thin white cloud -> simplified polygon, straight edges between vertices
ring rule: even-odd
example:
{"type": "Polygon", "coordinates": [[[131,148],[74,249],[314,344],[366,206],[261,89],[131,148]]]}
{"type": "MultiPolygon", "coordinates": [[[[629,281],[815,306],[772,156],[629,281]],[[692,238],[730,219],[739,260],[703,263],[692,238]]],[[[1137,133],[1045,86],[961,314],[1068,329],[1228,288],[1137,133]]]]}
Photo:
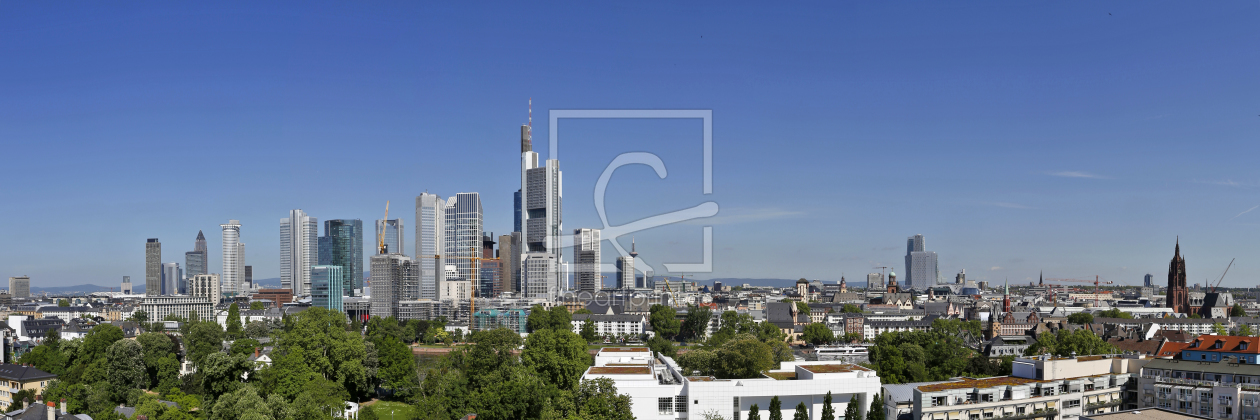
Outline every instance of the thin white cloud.
{"type": "Polygon", "coordinates": [[[1229,219],[1229,221],[1231,221],[1237,218],[1242,215],[1257,209],[1258,208],[1260,208],[1260,204],[1244,211],[1229,219]]]}
{"type": "Polygon", "coordinates": [[[691,225],[704,225],[708,226],[717,225],[726,225],[755,222],[800,216],[805,214],[805,212],[771,208],[753,209],[747,208],[739,209],[723,208],[718,215],[712,217],[695,219],[690,220],[684,223],[691,225]]]}
{"type": "Polygon", "coordinates": [[[1005,208],[1016,209],[1034,209],[1034,207],[1024,205],[1015,203],[1003,202],[993,202],[992,205],[1005,208]]]}
{"type": "Polygon", "coordinates": [[[1253,181],[1236,181],[1231,179],[1219,180],[1203,180],[1195,179],[1191,182],[1203,184],[1226,186],[1240,188],[1248,188],[1260,186],[1260,183],[1253,181]]]}
{"type": "Polygon", "coordinates": [[[1099,179],[1109,179],[1106,177],[1086,172],[1080,171],[1060,171],[1058,172],[1052,172],[1048,173],[1048,175],[1060,177],[1078,178],[1099,179]]]}
{"type": "Polygon", "coordinates": [[[989,268],[991,269],[989,270],[994,271],[1000,270],[1003,268],[999,266],[994,266],[989,268]]]}

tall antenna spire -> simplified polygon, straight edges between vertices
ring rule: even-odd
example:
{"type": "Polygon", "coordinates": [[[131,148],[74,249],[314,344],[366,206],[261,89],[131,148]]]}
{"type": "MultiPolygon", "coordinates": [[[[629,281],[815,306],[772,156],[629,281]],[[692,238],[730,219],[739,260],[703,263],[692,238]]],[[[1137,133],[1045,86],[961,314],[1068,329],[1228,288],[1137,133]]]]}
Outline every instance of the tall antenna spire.
{"type": "Polygon", "coordinates": [[[633,236],[632,237],[632,250],[630,254],[631,257],[634,258],[638,255],[635,249],[635,240],[633,236]]]}
{"type": "Polygon", "coordinates": [[[528,124],[532,129],[532,98],[533,97],[529,98],[529,111],[528,124]]]}

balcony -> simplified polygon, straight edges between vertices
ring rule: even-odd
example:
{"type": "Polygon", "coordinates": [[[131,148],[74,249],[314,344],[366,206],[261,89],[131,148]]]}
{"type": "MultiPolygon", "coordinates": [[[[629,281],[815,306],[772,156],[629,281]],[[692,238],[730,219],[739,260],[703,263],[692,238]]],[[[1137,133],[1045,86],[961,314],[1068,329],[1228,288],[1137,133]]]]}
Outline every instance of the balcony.
{"type": "Polygon", "coordinates": [[[1019,420],[1043,418],[1057,416],[1059,412],[1057,409],[1051,409],[1047,410],[1040,410],[1024,414],[1012,414],[1000,417],[988,419],[989,420],[1019,420]]]}
{"type": "Polygon", "coordinates": [[[1245,414],[1241,417],[1243,417],[1243,420],[1258,420],[1257,417],[1258,416],[1254,414],[1248,415],[1249,414],[1245,414]]]}
{"type": "Polygon", "coordinates": [[[1110,401],[1087,404],[1087,409],[1091,410],[1103,408],[1113,407],[1121,405],[1124,402],[1121,400],[1114,400],[1110,401]]]}

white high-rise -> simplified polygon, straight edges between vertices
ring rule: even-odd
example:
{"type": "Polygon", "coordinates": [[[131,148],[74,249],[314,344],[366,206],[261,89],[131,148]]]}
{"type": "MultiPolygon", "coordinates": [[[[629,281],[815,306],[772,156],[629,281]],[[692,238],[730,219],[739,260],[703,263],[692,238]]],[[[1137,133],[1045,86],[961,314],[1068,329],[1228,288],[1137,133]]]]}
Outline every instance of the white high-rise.
{"type": "MultiPolygon", "coordinates": [[[[524,124],[521,128],[521,200],[522,204],[521,225],[524,243],[519,253],[526,254],[546,253],[552,255],[552,264],[555,268],[545,275],[552,276],[545,280],[553,283],[556,291],[561,293],[569,288],[562,269],[564,262],[561,252],[561,237],[563,230],[561,213],[562,205],[562,173],[557,159],[548,159],[545,166],[539,166],[539,155],[532,150],[532,127],[524,124]]],[[[536,291],[535,283],[544,279],[524,278],[521,283],[530,284],[536,291]]],[[[522,275],[536,275],[528,270],[523,270],[522,275]]]]}
{"type": "MultiPolygon", "coordinates": [[[[455,267],[459,278],[477,283],[472,287],[479,287],[481,261],[476,258],[481,257],[482,239],[482,209],[479,193],[459,193],[447,200],[444,212],[445,219],[444,228],[444,240],[445,250],[443,254],[444,264],[455,267]]],[[[441,296],[445,299],[449,296],[441,296]]]]}
{"type": "Polygon", "coordinates": [[[602,289],[602,283],[600,265],[601,258],[600,251],[600,230],[584,228],[574,230],[574,241],[573,252],[575,284],[577,291],[594,293],[602,289]]]}
{"type": "Polygon", "coordinates": [[[445,272],[441,256],[445,251],[445,201],[439,196],[428,193],[422,193],[416,200],[416,235],[415,254],[419,268],[418,278],[419,286],[418,294],[420,299],[436,300],[440,298],[445,272]]]}
{"type": "Polygon", "coordinates": [[[299,209],[290,210],[289,217],[281,219],[280,224],[281,247],[280,258],[281,287],[291,289],[294,296],[309,296],[311,267],[318,264],[318,219],[309,216],[299,209]]]}
{"type": "Polygon", "coordinates": [[[243,278],[243,266],[240,256],[239,242],[241,225],[239,220],[229,220],[228,224],[221,224],[222,234],[222,272],[221,276],[222,286],[222,292],[231,295],[241,294],[241,282],[243,278]]]}
{"type": "Polygon", "coordinates": [[[617,270],[616,277],[616,287],[619,289],[628,289],[642,287],[636,280],[634,262],[638,254],[635,248],[635,244],[632,237],[632,249],[628,256],[622,256],[617,258],[616,266],[617,270]]]}
{"type": "Polygon", "coordinates": [[[920,234],[908,238],[907,245],[907,253],[905,257],[906,273],[905,287],[921,290],[937,285],[939,276],[938,261],[936,252],[925,251],[924,236],[920,234]]]}

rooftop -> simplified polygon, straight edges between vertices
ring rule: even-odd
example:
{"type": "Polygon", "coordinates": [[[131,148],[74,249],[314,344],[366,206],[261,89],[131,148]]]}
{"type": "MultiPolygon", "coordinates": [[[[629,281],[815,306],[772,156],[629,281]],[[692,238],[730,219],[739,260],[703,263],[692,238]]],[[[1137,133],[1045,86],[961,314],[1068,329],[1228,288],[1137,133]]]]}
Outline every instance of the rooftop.
{"type": "Polygon", "coordinates": [[[1090,420],[1185,420],[1192,417],[1185,414],[1160,409],[1150,408],[1143,408],[1145,409],[1124,411],[1094,415],[1082,416],[1079,418],[1090,420]]]}
{"type": "Polygon", "coordinates": [[[607,347],[600,350],[602,352],[650,352],[650,349],[643,347],[633,347],[635,348],[627,347],[623,347],[619,348],[613,347],[607,347]]]}
{"type": "Polygon", "coordinates": [[[1008,376],[998,377],[978,379],[962,377],[955,381],[919,386],[918,389],[924,392],[935,392],[956,389],[989,388],[1003,386],[1016,386],[1034,383],[1047,382],[1045,381],[1008,376]]]}
{"type": "Polygon", "coordinates": [[[767,372],[766,375],[770,377],[777,380],[796,380],[796,372],[767,372]]]}
{"type": "Polygon", "coordinates": [[[850,364],[814,364],[810,365],[800,365],[800,367],[810,372],[818,374],[825,373],[836,373],[860,371],[870,371],[870,369],[858,365],[850,364]]]}
{"type": "Polygon", "coordinates": [[[628,375],[635,374],[650,374],[652,373],[651,369],[645,366],[607,366],[603,367],[593,367],[589,369],[589,374],[615,375],[622,374],[628,375]]]}

